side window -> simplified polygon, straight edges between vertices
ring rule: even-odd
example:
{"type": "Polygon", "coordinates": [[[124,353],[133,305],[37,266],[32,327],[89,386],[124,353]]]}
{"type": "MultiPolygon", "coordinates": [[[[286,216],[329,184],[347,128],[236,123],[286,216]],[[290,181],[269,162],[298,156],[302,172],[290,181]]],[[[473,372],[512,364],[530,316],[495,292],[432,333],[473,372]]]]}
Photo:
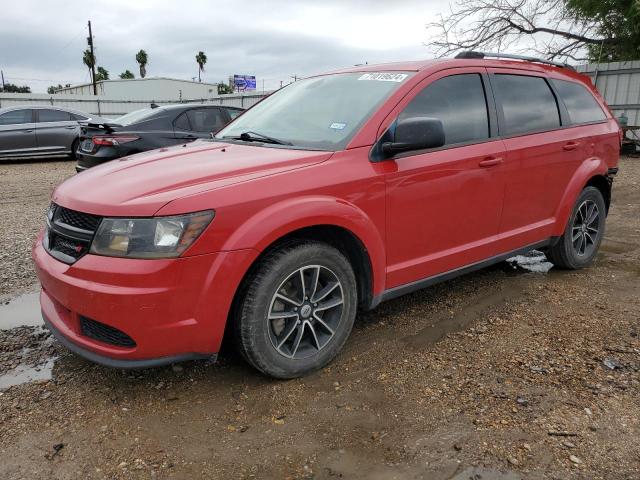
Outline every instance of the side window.
{"type": "Polygon", "coordinates": [[[217,108],[202,108],[190,110],[187,113],[192,129],[197,132],[209,133],[221,129],[226,123],[222,115],[222,112],[217,108]]]}
{"type": "Polygon", "coordinates": [[[437,80],[429,85],[417,95],[399,116],[399,119],[409,118],[421,116],[439,118],[443,123],[445,134],[445,144],[449,145],[485,139],[489,138],[489,124],[487,104],[482,81],[481,74],[461,74],[445,77],[437,80]]]}
{"type": "Polygon", "coordinates": [[[538,131],[549,130],[560,127],[560,116],[556,100],[549,86],[544,78],[531,76],[503,74],[495,74],[494,79],[495,88],[503,113],[505,125],[502,125],[501,134],[506,135],[512,135],[538,131]]]}
{"type": "Polygon", "coordinates": [[[70,113],[58,110],[42,109],[37,110],[38,114],[38,122],[42,123],[45,122],[56,122],[69,121],[73,120],[73,119],[70,113]]]}
{"type": "Polygon", "coordinates": [[[573,82],[553,79],[552,81],[559,95],[566,107],[572,124],[576,124],[594,122],[605,120],[606,116],[602,109],[591,93],[582,85],[573,82]]]}
{"type": "Polygon", "coordinates": [[[174,128],[180,130],[187,131],[191,131],[191,128],[188,117],[186,112],[185,112],[180,115],[177,118],[174,122],[174,128]]]}
{"type": "Polygon", "coordinates": [[[5,125],[24,124],[33,122],[32,117],[32,109],[22,109],[20,110],[16,110],[10,111],[0,115],[0,125],[5,125]]]}
{"type": "Polygon", "coordinates": [[[242,110],[234,109],[227,109],[227,113],[228,113],[231,120],[235,119],[237,117],[243,112],[242,110]]]}

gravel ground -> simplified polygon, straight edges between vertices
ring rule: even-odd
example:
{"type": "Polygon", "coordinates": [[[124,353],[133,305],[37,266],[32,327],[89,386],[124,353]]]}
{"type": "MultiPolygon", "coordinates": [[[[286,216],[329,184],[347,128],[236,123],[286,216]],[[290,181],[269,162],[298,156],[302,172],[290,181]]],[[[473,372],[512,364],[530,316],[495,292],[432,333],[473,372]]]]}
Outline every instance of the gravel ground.
{"type": "Polygon", "coordinates": [[[35,280],[33,267],[31,261],[31,246],[37,233],[42,227],[51,193],[55,186],[74,174],[75,161],[50,161],[48,162],[0,162],[0,218],[13,221],[6,221],[0,236],[0,299],[33,285],[35,280]]]}
{"type": "MultiPolygon", "coordinates": [[[[256,373],[229,352],[217,364],[195,363],[132,373],[98,367],[63,351],[35,326],[0,331],[0,377],[17,363],[35,364],[54,356],[53,379],[15,386],[0,393],[0,479],[256,478],[375,479],[639,479],[640,469],[640,159],[622,159],[605,241],[595,265],[583,271],[536,273],[502,264],[381,305],[377,310],[360,316],[343,354],[329,368],[303,379],[275,382],[256,373]]],[[[2,242],[3,293],[15,294],[34,282],[26,251],[40,223],[52,184],[72,173],[72,164],[1,165],[3,185],[14,193],[2,204],[4,218],[28,218],[29,235],[9,230],[2,242]],[[48,179],[35,184],[29,175],[48,179]]]]}

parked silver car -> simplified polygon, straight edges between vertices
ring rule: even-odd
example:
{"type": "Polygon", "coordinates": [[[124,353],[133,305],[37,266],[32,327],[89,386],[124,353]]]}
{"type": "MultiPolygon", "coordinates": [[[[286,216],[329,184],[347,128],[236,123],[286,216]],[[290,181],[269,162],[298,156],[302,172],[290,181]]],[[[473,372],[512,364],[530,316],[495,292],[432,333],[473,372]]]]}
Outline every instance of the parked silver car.
{"type": "Polygon", "coordinates": [[[22,106],[0,109],[0,159],[15,158],[44,157],[66,155],[75,158],[80,132],[80,124],[104,121],[101,117],[93,116],[89,114],[73,110],[46,106],[40,106],[26,107],[22,106]]]}

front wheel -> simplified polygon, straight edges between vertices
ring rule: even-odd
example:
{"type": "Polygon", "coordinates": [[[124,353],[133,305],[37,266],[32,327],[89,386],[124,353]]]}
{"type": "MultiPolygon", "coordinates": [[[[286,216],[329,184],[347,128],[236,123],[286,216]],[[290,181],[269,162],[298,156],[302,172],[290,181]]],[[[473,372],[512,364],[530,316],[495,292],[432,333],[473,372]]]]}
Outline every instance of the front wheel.
{"type": "Polygon", "coordinates": [[[357,311],[357,292],[355,276],[352,267],[342,253],[327,244],[311,241],[305,241],[284,246],[266,255],[248,279],[247,284],[236,311],[235,325],[236,341],[240,351],[250,364],[267,375],[282,379],[299,377],[321,368],[331,361],[343,347],[351,331],[357,311]]]}
{"type": "Polygon", "coordinates": [[[577,269],[585,267],[592,263],[596,256],[605,231],[606,207],[602,194],[596,187],[587,187],[582,192],[577,200],[564,233],[557,243],[547,251],[547,256],[552,263],[558,267],[566,269],[577,269]]]}

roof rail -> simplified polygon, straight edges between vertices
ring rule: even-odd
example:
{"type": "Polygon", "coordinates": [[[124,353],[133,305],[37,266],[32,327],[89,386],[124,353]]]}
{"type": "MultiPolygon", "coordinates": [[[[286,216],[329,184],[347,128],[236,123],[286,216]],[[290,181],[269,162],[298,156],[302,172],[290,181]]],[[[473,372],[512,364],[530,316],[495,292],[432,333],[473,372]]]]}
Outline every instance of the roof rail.
{"type": "Polygon", "coordinates": [[[567,68],[575,70],[572,66],[565,63],[556,62],[552,60],[547,60],[534,57],[504,53],[497,53],[474,51],[464,51],[457,54],[454,58],[461,59],[482,59],[487,57],[492,58],[499,58],[519,60],[551,65],[562,68],[567,68]]]}

